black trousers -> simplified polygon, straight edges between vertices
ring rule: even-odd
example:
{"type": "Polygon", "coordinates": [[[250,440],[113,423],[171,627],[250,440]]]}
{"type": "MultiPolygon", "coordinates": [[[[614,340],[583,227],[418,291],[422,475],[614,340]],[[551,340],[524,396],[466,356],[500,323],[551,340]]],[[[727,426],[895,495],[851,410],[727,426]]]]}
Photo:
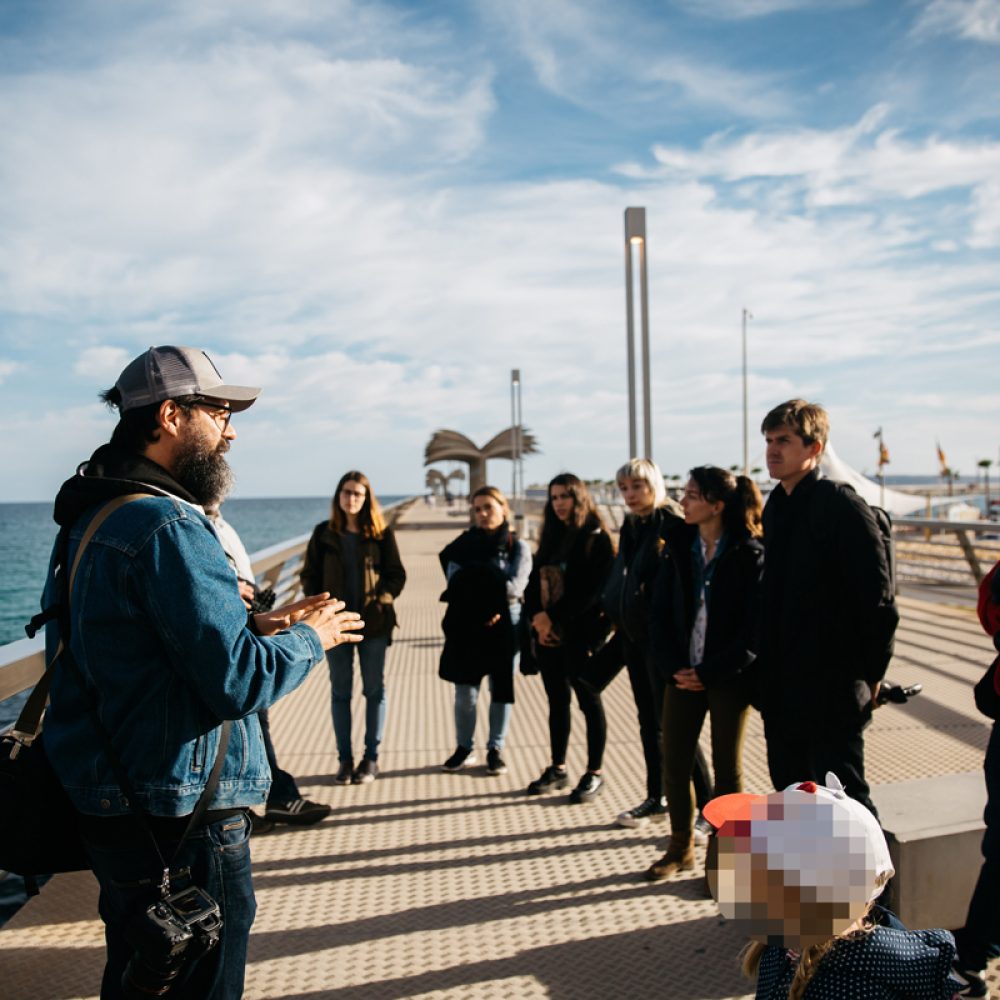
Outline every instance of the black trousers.
{"type": "Polygon", "coordinates": [[[578,704],[586,722],[587,770],[601,771],[607,736],[606,719],[599,687],[579,677],[583,653],[576,655],[564,646],[552,648],[538,647],[537,661],[549,703],[549,726],[551,761],[553,765],[565,765],[571,724],[571,693],[576,692],[578,704]]]}
{"type": "Polygon", "coordinates": [[[964,967],[977,970],[985,968],[993,942],[1000,942],[1000,722],[993,726],[984,763],[987,791],[987,803],[984,816],[986,829],[982,843],[983,865],[969,907],[965,927],[955,934],[961,963],[964,967]]]}
{"type": "Polygon", "coordinates": [[[803,713],[771,711],[763,716],[770,778],[776,790],[782,790],[790,785],[809,780],[825,785],[827,772],[833,772],[843,785],[847,795],[861,803],[878,818],[877,811],[870,797],[870,788],[865,777],[863,728],[865,721],[860,715],[856,721],[822,722],[816,717],[822,709],[815,707],[808,713],[812,728],[805,728],[802,723],[803,713]]]}

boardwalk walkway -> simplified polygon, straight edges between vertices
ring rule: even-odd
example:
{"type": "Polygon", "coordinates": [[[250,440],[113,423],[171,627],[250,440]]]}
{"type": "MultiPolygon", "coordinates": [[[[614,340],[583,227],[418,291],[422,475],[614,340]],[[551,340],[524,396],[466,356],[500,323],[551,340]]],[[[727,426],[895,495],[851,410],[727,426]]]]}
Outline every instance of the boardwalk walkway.
{"type": "MultiPolygon", "coordinates": [[[[735,967],[741,939],[718,918],[700,875],[651,886],[639,875],[660,850],[664,826],[624,831],[613,826],[614,816],[643,796],[642,762],[627,679],[619,677],[608,690],[609,738],[606,793],[592,805],[568,806],[563,798],[526,799],[521,792],[548,759],[545,701],[539,678],[521,678],[508,744],[509,774],[491,778],[480,768],[452,775],[438,769],[454,744],[450,686],[436,677],[442,580],[435,553],[464,526],[461,518],[417,506],[407,513],[398,537],[410,580],[398,606],[402,628],[390,653],[388,723],[380,778],[371,786],[339,787],[331,784],[336,761],[329,718],[327,671],[319,669],[272,713],[272,727],[283,765],[297,775],[307,796],[334,804],[332,818],[312,829],[269,833],[253,843],[259,911],[251,942],[246,998],[385,1000],[392,998],[650,998],[674,1000],[745,997],[748,986],[735,967]]],[[[883,782],[980,768],[988,731],[972,706],[971,687],[992,650],[970,612],[904,598],[897,656],[889,676],[924,685],[924,694],[907,706],[881,709],[868,739],[871,780],[883,782]]],[[[57,877],[0,932],[0,995],[6,1000],[57,1000],[97,996],[103,950],[94,879],[84,873],[57,877]]],[[[759,718],[749,728],[746,772],[750,789],[768,791],[759,718]]],[[[569,765],[575,775],[583,767],[582,719],[575,715],[569,765]]]]}

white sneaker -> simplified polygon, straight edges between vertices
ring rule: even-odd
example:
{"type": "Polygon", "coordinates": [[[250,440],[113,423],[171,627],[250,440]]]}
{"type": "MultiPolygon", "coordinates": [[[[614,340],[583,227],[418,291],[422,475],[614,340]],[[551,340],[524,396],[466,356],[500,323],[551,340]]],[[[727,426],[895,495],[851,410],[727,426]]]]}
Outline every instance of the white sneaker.
{"type": "Polygon", "coordinates": [[[714,829],[711,825],[703,816],[699,816],[694,825],[693,832],[693,843],[697,845],[706,845],[714,829]]]}

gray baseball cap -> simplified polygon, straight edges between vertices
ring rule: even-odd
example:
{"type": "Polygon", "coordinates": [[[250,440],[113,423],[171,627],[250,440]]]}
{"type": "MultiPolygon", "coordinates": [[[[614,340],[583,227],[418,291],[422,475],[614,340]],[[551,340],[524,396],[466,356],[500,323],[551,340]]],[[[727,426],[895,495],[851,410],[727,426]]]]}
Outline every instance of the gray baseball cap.
{"type": "Polygon", "coordinates": [[[251,406],[261,391],[260,387],[250,387],[225,384],[215,365],[203,350],[178,346],[152,347],[131,362],[121,373],[116,383],[121,399],[120,412],[182,396],[197,395],[227,401],[234,412],[245,410],[251,406]]]}

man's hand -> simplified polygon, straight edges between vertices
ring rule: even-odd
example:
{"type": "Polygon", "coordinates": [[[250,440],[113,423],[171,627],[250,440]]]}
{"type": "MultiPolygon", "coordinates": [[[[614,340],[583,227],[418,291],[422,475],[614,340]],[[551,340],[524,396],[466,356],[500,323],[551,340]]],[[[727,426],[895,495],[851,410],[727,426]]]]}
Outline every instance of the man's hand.
{"type": "Polygon", "coordinates": [[[332,598],[325,592],[254,616],[259,633],[264,636],[272,635],[298,622],[307,624],[317,632],[325,650],[344,642],[360,642],[364,636],[351,634],[365,626],[358,613],[345,611],[345,602],[332,598]]]}
{"type": "Polygon", "coordinates": [[[238,577],[238,584],[240,596],[248,610],[252,608],[255,595],[254,585],[238,577]]]}
{"type": "Polygon", "coordinates": [[[358,613],[343,610],[346,606],[343,601],[334,599],[325,601],[318,607],[302,615],[298,620],[312,628],[318,635],[325,651],[343,643],[360,643],[364,637],[356,632],[364,627],[365,623],[358,613]]]}
{"type": "Polygon", "coordinates": [[[692,667],[675,672],[673,676],[678,689],[690,691],[704,691],[705,689],[696,672],[692,667]]]}

